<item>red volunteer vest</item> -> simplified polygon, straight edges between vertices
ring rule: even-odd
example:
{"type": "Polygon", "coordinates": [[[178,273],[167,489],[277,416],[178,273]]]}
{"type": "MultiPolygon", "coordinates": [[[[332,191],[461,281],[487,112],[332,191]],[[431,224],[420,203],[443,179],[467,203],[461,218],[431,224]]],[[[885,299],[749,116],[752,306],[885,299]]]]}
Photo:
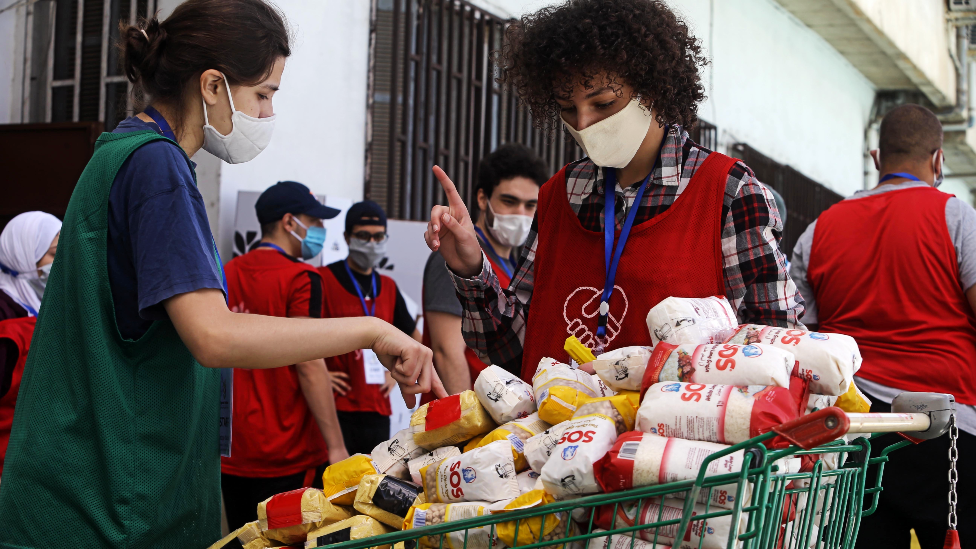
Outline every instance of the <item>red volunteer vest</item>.
{"type": "MultiPolygon", "coordinates": [[[[388,416],[392,414],[389,397],[383,396],[381,392],[382,385],[366,383],[362,350],[326,359],[330,371],[342,372],[349,375],[351,388],[345,395],[334,394],[336,409],[345,412],[374,412],[388,416]]],[[[328,267],[322,267],[318,269],[322,277],[325,297],[324,317],[329,318],[358,317],[364,316],[363,307],[358,295],[352,294],[342,286],[328,267]]],[[[396,303],[396,285],[392,278],[377,273],[381,281],[375,309],[375,317],[392,324],[396,303]]],[[[372,299],[366,299],[367,306],[372,310],[372,299]]]]}
{"type": "Polygon", "coordinates": [[[848,334],[856,339],[864,360],[857,376],[905,391],[951,392],[963,404],[976,404],[976,319],[960,284],[957,257],[946,226],[945,207],[950,195],[928,186],[894,191],[840,202],[821,214],[816,223],[807,276],[818,304],[820,331],[848,334]]]}
{"type": "MultiPolygon", "coordinates": [[[[469,347],[465,347],[465,356],[473,388],[473,384],[482,370],[488,366],[480,359],[475,351],[469,347]]],[[[486,257],[492,269],[499,281],[500,286],[504,289],[510,285],[511,279],[503,269],[486,253],[484,257],[486,257]]],[[[431,347],[431,340],[429,332],[425,327],[428,326],[426,310],[424,310],[424,323],[425,329],[422,338],[422,342],[426,347],[431,347]]],[[[434,400],[433,393],[428,392],[421,395],[420,404],[425,404],[434,400]]],[[[447,367],[447,365],[439,365],[438,369],[447,367]]]]}
{"type": "MultiPolygon", "coordinates": [[[[610,299],[606,350],[635,345],[652,345],[645,321],[646,312],[669,296],[693,298],[725,294],[721,240],[721,214],[728,172],[737,160],[718,153],[711,153],[694,175],[682,195],[663,213],[633,227],[618,266],[614,291],[610,299]]],[[[587,347],[594,350],[601,297],[606,276],[604,258],[604,233],[585,230],[567,200],[565,166],[542,187],[537,215],[539,229],[534,268],[534,287],[523,349],[522,378],[530,382],[543,356],[568,361],[564,346],[566,338],[573,334],[587,347]]]]}
{"type": "Polygon", "coordinates": [[[0,401],[0,475],[2,475],[5,454],[9,440],[17,396],[33,332],[36,322],[36,317],[24,317],[0,321],[0,339],[10,339],[18,349],[18,358],[12,376],[11,384],[8,392],[0,401]]]}

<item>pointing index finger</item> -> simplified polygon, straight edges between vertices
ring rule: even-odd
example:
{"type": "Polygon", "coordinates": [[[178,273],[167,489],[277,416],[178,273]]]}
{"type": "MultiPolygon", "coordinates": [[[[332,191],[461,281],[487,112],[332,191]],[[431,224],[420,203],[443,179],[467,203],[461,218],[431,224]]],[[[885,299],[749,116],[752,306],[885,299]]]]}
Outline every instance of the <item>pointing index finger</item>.
{"type": "Polygon", "coordinates": [[[435,165],[433,168],[433,173],[440,183],[446,194],[450,208],[454,210],[457,208],[465,208],[464,203],[459,194],[455,185],[443,169],[435,165]]]}

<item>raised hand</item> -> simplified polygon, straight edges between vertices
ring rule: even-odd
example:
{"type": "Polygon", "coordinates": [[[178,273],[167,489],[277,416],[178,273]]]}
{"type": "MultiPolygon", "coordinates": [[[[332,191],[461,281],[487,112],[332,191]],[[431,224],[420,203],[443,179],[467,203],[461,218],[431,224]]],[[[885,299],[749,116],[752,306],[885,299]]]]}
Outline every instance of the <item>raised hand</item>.
{"type": "Polygon", "coordinates": [[[433,172],[441,184],[446,194],[448,202],[447,206],[438,205],[433,207],[425,236],[426,243],[432,251],[439,251],[452,271],[462,277],[472,277],[481,272],[483,256],[470,216],[453,182],[439,166],[433,166],[433,172]]]}
{"type": "Polygon", "coordinates": [[[378,324],[379,330],[370,347],[376,354],[381,363],[389,370],[391,376],[399,385],[404,401],[408,408],[412,408],[416,403],[416,395],[432,391],[436,398],[444,398],[448,396],[433,366],[431,350],[391,325],[381,321],[378,324]]]}

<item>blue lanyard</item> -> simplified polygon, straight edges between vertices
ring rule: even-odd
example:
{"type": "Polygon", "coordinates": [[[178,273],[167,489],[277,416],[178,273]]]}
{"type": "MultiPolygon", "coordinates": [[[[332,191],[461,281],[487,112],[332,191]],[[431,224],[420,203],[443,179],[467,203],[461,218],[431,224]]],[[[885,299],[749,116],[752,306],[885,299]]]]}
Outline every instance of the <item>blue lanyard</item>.
{"type": "Polygon", "coordinates": [[[377,298],[376,281],[375,269],[371,274],[372,290],[372,310],[368,309],[360,286],[348,265],[348,261],[343,261],[343,264],[355,288],[362,305],[365,316],[375,316],[375,310],[377,298]]]}
{"type": "Polygon", "coordinates": [[[147,106],[143,112],[153,120],[159,128],[161,133],[164,137],[168,137],[174,141],[177,141],[175,134],[166,120],[158,111],[151,106],[147,106]]]}
{"type": "MultiPolygon", "coordinates": [[[[37,310],[28,305],[17,300],[13,300],[28,312],[31,316],[37,317],[38,315],[37,310]]],[[[0,271],[9,275],[13,277],[17,277],[20,273],[0,263],[0,271]]]]}
{"type": "Polygon", "coordinates": [[[486,245],[488,250],[498,261],[499,265],[505,272],[510,279],[513,275],[512,267],[514,263],[513,259],[506,260],[502,259],[498,253],[494,249],[487,237],[479,227],[475,226],[474,229],[480,237],[482,242],[486,245]]]}
{"type": "Polygon", "coordinates": [[[921,182],[921,179],[909,173],[905,172],[896,172],[887,174],[879,180],[879,184],[887,181],[892,179],[901,178],[907,179],[918,182],[921,182]]]}
{"type": "Polygon", "coordinates": [[[281,253],[290,257],[292,257],[280,247],[272,243],[266,242],[262,242],[255,247],[259,248],[264,247],[271,248],[281,253]]]}

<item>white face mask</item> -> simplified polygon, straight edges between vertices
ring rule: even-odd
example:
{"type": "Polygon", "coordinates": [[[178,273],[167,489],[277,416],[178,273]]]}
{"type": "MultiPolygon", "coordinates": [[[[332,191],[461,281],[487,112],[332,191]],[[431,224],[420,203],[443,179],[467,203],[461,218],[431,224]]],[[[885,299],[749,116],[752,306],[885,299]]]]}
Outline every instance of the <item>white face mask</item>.
{"type": "Polygon", "coordinates": [[[207,110],[207,103],[203,101],[205,121],[203,149],[231,165],[250,161],[263,151],[269,145],[274,129],[275,115],[265,118],[255,118],[236,110],[226,77],[223,78],[232,111],[232,130],[227,136],[223,135],[210,125],[207,110]]]}
{"type": "Polygon", "coordinates": [[[524,244],[528,236],[533,218],[529,216],[513,214],[503,215],[496,214],[491,207],[490,198],[488,201],[488,209],[493,215],[493,223],[489,225],[486,219],[486,226],[496,240],[501,244],[512,247],[517,247],[524,244]]]}
{"type": "Polygon", "coordinates": [[[598,166],[603,167],[624,168],[631,162],[644,139],[654,119],[650,111],[640,104],[637,98],[633,98],[625,108],[611,116],[578,132],[563,120],[563,124],[590,159],[598,166]]]}
{"type": "Polygon", "coordinates": [[[29,278],[28,282],[37,295],[39,299],[42,299],[53,263],[52,262],[38,268],[39,273],[36,278],[29,278]]]}

